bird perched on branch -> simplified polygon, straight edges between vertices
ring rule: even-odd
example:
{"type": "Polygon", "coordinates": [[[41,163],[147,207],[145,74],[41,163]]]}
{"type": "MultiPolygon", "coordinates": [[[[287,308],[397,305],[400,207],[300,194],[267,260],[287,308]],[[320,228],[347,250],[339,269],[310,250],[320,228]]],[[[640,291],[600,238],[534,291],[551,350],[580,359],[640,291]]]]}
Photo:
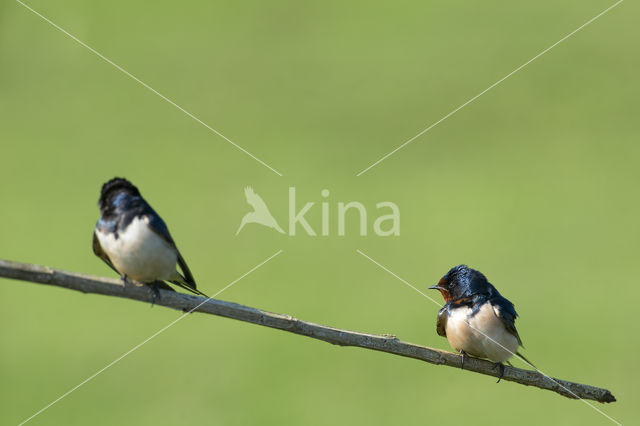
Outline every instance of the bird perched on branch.
{"type": "Polygon", "coordinates": [[[533,365],[517,351],[522,342],[515,326],[516,312],[513,304],[501,295],[482,273],[463,265],[459,265],[448,271],[437,284],[428,288],[439,290],[446,303],[439,311],[436,328],[438,335],[446,337],[453,348],[462,355],[462,369],[466,355],[481,358],[486,358],[494,362],[499,370],[498,383],[504,374],[504,362],[516,354],[533,366],[533,365]]]}
{"type": "Polygon", "coordinates": [[[164,221],[151,207],[132,183],[122,178],[114,178],[102,185],[98,204],[101,214],[93,233],[93,252],[121,276],[125,285],[128,279],[152,285],[155,299],[159,295],[158,288],[173,290],[164,281],[169,282],[193,293],[207,297],[204,293],[198,290],[192,274],[174,242],[164,221]],[[177,271],[177,266],[181,268],[182,274],[177,271]]]}

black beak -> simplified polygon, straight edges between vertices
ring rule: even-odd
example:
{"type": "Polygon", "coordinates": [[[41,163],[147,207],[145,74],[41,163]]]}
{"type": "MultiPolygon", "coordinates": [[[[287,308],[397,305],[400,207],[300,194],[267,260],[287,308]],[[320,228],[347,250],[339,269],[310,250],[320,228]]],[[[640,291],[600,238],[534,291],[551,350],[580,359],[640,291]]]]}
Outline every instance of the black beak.
{"type": "Polygon", "coordinates": [[[429,289],[434,289],[439,290],[443,289],[442,287],[436,284],[437,285],[434,285],[427,288],[429,289]]]}

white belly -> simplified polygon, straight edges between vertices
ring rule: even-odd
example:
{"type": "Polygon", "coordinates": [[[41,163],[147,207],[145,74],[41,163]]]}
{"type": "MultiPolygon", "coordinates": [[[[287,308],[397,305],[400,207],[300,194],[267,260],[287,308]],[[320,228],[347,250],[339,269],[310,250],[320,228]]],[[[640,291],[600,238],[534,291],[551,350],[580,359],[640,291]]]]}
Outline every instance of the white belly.
{"type": "Polygon", "coordinates": [[[464,307],[452,310],[447,320],[446,333],[447,338],[452,347],[458,351],[462,349],[471,356],[487,358],[494,362],[504,362],[516,353],[518,346],[518,340],[514,335],[508,332],[503,322],[496,314],[490,304],[486,303],[472,318],[468,317],[472,308],[464,307]]]}
{"type": "Polygon", "coordinates": [[[177,255],[176,250],[157,234],[149,228],[147,219],[135,218],[123,232],[119,233],[117,239],[111,234],[104,234],[99,231],[96,232],[100,245],[119,272],[134,280],[142,282],[149,282],[157,280],[168,280],[174,277],[176,269],[177,255]]]}

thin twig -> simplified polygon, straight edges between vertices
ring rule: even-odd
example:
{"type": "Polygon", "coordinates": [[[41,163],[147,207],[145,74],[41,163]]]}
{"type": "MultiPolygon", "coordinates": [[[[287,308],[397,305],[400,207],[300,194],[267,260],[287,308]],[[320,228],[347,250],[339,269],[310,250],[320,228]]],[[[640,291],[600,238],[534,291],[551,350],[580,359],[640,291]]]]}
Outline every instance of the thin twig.
{"type": "MultiPolygon", "coordinates": [[[[278,329],[343,346],[352,346],[379,351],[421,360],[433,364],[460,368],[462,358],[457,354],[401,341],[394,336],[369,334],[325,326],[301,320],[288,315],[273,313],[247,306],[215,299],[211,299],[199,307],[195,311],[229,318],[278,329]]],[[[145,286],[139,287],[132,285],[124,286],[121,280],[92,276],[59,270],[43,266],[0,260],[0,277],[20,280],[57,286],[86,293],[92,293],[125,298],[151,303],[154,294],[145,286]]],[[[502,379],[553,391],[568,398],[578,398],[594,400],[600,402],[612,402],[617,401],[609,390],[592,386],[544,376],[538,372],[507,366],[502,379]]],[[[164,290],[160,290],[160,298],[154,302],[159,305],[183,311],[190,311],[207,299],[197,296],[164,290]]],[[[464,366],[464,370],[497,377],[498,372],[493,363],[482,359],[466,358],[464,366]]]]}

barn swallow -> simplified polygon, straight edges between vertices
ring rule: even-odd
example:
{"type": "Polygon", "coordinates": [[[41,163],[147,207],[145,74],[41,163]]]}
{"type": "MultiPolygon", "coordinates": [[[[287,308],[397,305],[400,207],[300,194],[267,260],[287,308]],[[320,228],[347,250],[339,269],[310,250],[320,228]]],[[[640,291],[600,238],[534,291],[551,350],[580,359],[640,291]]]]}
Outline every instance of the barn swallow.
{"type": "Polygon", "coordinates": [[[101,214],[93,232],[93,252],[110,267],[119,274],[126,285],[128,279],[151,285],[154,292],[154,299],[159,296],[158,287],[173,290],[164,281],[169,282],[193,293],[207,297],[204,293],[198,290],[193,276],[184,259],[177,248],[164,221],[148,204],[134,185],[124,178],[114,178],[102,185],[98,204],[101,214]],[[182,274],[177,271],[176,264],[180,267],[182,274]]]}
{"type": "Polygon", "coordinates": [[[438,335],[446,337],[453,348],[462,355],[462,369],[466,355],[481,358],[486,358],[494,362],[499,370],[498,383],[504,374],[504,362],[516,354],[532,365],[517,351],[522,342],[515,326],[516,312],[513,304],[501,295],[482,273],[463,265],[459,265],[448,271],[437,284],[428,288],[440,290],[446,304],[439,310],[436,328],[438,335]]]}

